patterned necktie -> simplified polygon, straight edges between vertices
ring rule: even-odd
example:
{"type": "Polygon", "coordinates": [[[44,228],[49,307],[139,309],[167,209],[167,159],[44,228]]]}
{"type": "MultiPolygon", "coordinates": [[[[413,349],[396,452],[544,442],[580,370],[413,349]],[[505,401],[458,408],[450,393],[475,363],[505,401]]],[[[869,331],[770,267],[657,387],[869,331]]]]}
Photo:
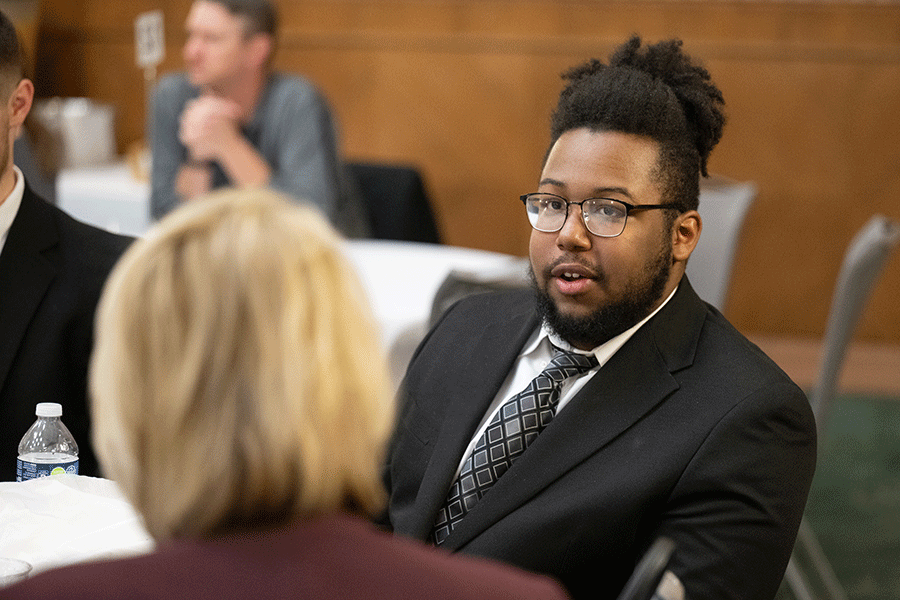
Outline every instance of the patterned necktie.
{"type": "Polygon", "coordinates": [[[447,499],[438,513],[432,533],[432,543],[440,545],[476,503],[523,452],[554,417],[560,394],[560,388],[564,380],[585,372],[598,365],[595,357],[564,351],[554,346],[555,353],[552,360],[538,376],[521,392],[509,399],[493,417],[485,431],[479,438],[471,455],[466,460],[459,474],[450,487],[447,499]]]}

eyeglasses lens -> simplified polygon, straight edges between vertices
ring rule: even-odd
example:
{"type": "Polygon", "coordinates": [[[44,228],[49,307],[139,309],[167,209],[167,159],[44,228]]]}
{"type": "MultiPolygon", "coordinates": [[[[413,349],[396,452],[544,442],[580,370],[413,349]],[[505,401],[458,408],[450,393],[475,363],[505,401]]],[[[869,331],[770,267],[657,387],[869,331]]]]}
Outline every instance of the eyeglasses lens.
{"type": "MultiPolygon", "coordinates": [[[[579,208],[588,231],[596,235],[606,237],[613,237],[619,235],[623,231],[627,217],[627,211],[625,205],[617,201],[608,199],[591,199],[584,202],[579,208]]],[[[565,222],[567,214],[567,206],[564,200],[551,195],[535,194],[528,197],[526,207],[530,223],[536,229],[543,232],[553,232],[561,230],[565,222]]]]}

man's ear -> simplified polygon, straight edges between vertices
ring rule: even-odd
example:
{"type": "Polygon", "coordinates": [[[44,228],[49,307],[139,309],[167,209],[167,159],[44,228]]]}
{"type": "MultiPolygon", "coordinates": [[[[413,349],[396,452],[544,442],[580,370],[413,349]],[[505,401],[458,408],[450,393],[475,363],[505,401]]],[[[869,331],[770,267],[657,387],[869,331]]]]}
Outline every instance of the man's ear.
{"type": "Polygon", "coordinates": [[[702,229],[702,220],[699,214],[696,210],[689,210],[677,216],[672,229],[673,255],[674,260],[679,261],[686,262],[690,256],[699,240],[702,229]]]}
{"type": "Polygon", "coordinates": [[[22,126],[32,106],[34,95],[34,85],[29,79],[21,79],[13,90],[9,98],[7,107],[10,131],[14,131],[16,137],[18,137],[22,126]]]}
{"type": "Polygon", "coordinates": [[[270,35],[262,33],[258,33],[251,36],[248,41],[249,60],[252,66],[257,69],[262,69],[266,66],[273,51],[273,39],[270,35]]]}

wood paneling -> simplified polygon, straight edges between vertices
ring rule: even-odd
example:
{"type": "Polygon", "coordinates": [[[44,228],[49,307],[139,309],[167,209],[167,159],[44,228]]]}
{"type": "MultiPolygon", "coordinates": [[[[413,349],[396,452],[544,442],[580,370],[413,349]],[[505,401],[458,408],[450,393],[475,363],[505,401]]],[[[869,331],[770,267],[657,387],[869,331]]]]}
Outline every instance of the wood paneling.
{"type": "MultiPolygon", "coordinates": [[[[743,331],[780,336],[820,336],[845,246],[870,215],[879,212],[900,220],[900,4],[890,3],[703,1],[445,0],[282,0],[283,33],[276,63],[279,68],[302,73],[318,84],[332,101],[341,124],[344,150],[352,158],[410,162],[419,165],[425,174],[447,243],[525,254],[529,229],[515,197],[535,186],[546,145],[549,114],[561,85],[558,73],[590,56],[604,57],[632,31],[652,40],[675,36],[684,39],[686,50],[704,61],[725,94],[729,119],[721,145],[712,154],[711,169],[731,177],[756,181],[761,194],[748,217],[736,263],[727,315],[743,331]]],[[[179,68],[183,22],[190,0],[43,0],[37,82],[41,95],[86,95],[114,103],[118,110],[118,140],[121,148],[143,136],[143,80],[133,58],[132,22],[140,11],[162,7],[166,16],[168,54],[162,70],[179,68]]],[[[900,252],[890,261],[861,322],[859,338],[877,342],[900,343],[900,252]]]]}

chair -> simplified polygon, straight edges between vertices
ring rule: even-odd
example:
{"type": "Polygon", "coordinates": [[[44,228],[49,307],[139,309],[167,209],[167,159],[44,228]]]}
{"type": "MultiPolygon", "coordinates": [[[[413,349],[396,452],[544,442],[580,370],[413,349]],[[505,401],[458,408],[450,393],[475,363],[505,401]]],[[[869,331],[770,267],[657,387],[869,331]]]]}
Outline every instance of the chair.
{"type": "Polygon", "coordinates": [[[873,287],[878,278],[887,259],[894,248],[900,241],[900,224],[877,214],[870,219],[852,240],[845,254],[833,296],[824,338],[823,351],[816,383],[810,395],[810,401],[813,408],[819,433],[823,431],[829,415],[830,406],[835,392],[846,349],[873,287]]]}
{"type": "Polygon", "coordinates": [[[369,217],[370,237],[374,239],[440,243],[440,237],[424,182],[418,170],[412,166],[354,162],[348,162],[346,166],[356,183],[369,217]]]}
{"type": "MultiPolygon", "coordinates": [[[[823,343],[823,349],[817,380],[809,398],[814,413],[819,434],[823,432],[828,419],[847,347],[873,287],[878,278],[889,255],[900,240],[900,224],[877,214],[870,219],[852,240],[845,254],[833,295],[823,343]]],[[[835,600],[846,600],[846,594],[836,577],[812,529],[804,518],[801,523],[796,544],[785,575],[787,583],[798,600],[813,600],[816,596],[811,585],[809,573],[804,573],[799,562],[805,559],[829,597],[835,600]]]]}
{"type": "Polygon", "coordinates": [[[666,537],[658,537],[641,559],[618,596],[616,600],[684,600],[684,591],[680,581],[676,576],[666,569],[676,548],[675,542],[666,537]]]}
{"type": "Polygon", "coordinates": [[[686,271],[692,286],[700,297],[722,311],[725,307],[735,255],[743,223],[748,212],[757,195],[757,188],[752,182],[736,182],[721,176],[714,176],[701,181],[699,211],[704,224],[700,239],[687,264],[686,271]]]}
{"type": "Polygon", "coordinates": [[[528,272],[529,258],[518,258],[510,256],[508,264],[487,268],[464,269],[458,268],[451,269],[438,287],[433,296],[430,313],[427,322],[406,331],[396,338],[389,349],[389,365],[393,376],[397,382],[401,379],[416,348],[427,333],[450,306],[463,298],[474,294],[522,288],[529,286],[528,272]]]}
{"type": "Polygon", "coordinates": [[[429,329],[434,326],[443,313],[452,305],[463,298],[474,294],[515,289],[526,288],[529,284],[528,271],[530,262],[528,258],[517,258],[502,268],[490,271],[469,271],[457,269],[451,270],[435,292],[428,325],[429,329]]]}

